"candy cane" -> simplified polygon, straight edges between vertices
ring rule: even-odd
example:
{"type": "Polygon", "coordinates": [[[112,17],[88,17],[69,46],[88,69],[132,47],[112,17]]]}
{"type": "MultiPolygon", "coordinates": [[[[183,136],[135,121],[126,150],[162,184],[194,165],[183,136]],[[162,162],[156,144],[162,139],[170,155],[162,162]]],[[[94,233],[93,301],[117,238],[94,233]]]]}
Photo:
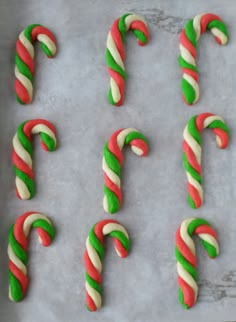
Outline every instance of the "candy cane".
{"type": "Polygon", "coordinates": [[[102,167],[104,172],[105,185],[104,186],[104,194],[103,206],[106,212],[113,213],[117,212],[120,208],[122,204],[122,197],[120,177],[121,175],[121,168],[123,161],[123,156],[122,152],[123,146],[129,144],[133,152],[139,156],[146,156],[148,152],[148,145],[147,140],[144,135],[137,130],[133,128],[128,128],[124,129],[121,129],[115,132],[110,138],[108,142],[104,145],[103,163],[102,167]]]}
{"type": "Polygon", "coordinates": [[[216,258],[219,254],[219,248],[217,240],[217,236],[215,231],[206,220],[199,218],[191,218],[183,221],[180,227],[177,231],[176,236],[176,245],[175,252],[177,263],[178,278],[179,290],[179,299],[181,304],[187,309],[192,307],[196,302],[198,293],[197,278],[197,263],[195,247],[192,236],[196,234],[201,238],[203,246],[207,252],[210,258],[216,258]]]}
{"type": "Polygon", "coordinates": [[[86,302],[87,308],[91,311],[95,311],[100,308],[102,304],[101,293],[101,282],[102,262],[104,255],[104,236],[108,235],[112,237],[114,242],[116,251],[118,255],[122,258],[126,257],[128,254],[130,243],[128,234],[124,227],[114,220],[103,220],[94,225],[90,231],[89,235],[86,241],[86,250],[84,256],[84,260],[86,271],[86,302]]]}
{"type": "Polygon", "coordinates": [[[9,241],[8,249],[9,263],[9,297],[12,301],[17,302],[21,301],[25,296],[28,287],[29,281],[27,274],[27,268],[26,266],[28,257],[27,253],[28,245],[28,238],[31,228],[36,228],[39,238],[40,243],[44,246],[49,246],[54,238],[55,233],[54,228],[52,224],[48,218],[44,215],[39,213],[32,212],[28,212],[17,218],[16,222],[10,227],[8,239],[9,241]]]}
{"type": "Polygon", "coordinates": [[[22,31],[16,43],[15,71],[15,88],[17,101],[22,104],[27,104],[31,102],[33,93],[33,87],[34,61],[34,50],[33,43],[37,40],[41,43],[41,47],[45,54],[51,59],[56,53],[56,41],[54,35],[46,28],[38,24],[32,24],[22,31]]]}
{"type": "Polygon", "coordinates": [[[202,205],[203,199],[202,179],[201,156],[201,133],[204,128],[211,128],[216,136],[216,142],[218,147],[222,149],[226,148],[228,146],[229,138],[229,130],[223,119],[219,116],[209,113],[202,113],[202,114],[194,116],[190,119],[184,130],[183,137],[184,137],[183,146],[183,161],[184,167],[186,171],[188,182],[188,199],[189,203],[192,208],[198,208],[202,205]]]}
{"type": "Polygon", "coordinates": [[[141,16],[134,14],[125,14],[119,18],[114,22],[108,35],[107,42],[106,57],[106,61],[108,66],[108,70],[110,77],[110,88],[108,98],[111,104],[118,106],[122,105],[124,98],[124,94],[126,75],[124,64],[125,54],[124,45],[127,31],[132,30],[134,34],[137,39],[139,45],[144,46],[148,41],[149,37],[149,33],[147,25],[145,21],[141,16]]]}
{"type": "Polygon", "coordinates": [[[180,33],[180,50],[179,63],[181,67],[183,72],[182,87],[182,91],[183,97],[185,102],[190,105],[194,104],[198,101],[199,97],[199,87],[198,83],[199,81],[198,70],[196,64],[197,50],[196,52],[197,42],[199,39],[201,34],[205,32],[206,30],[210,30],[214,36],[216,41],[221,45],[225,45],[228,40],[228,34],[227,29],[223,21],[217,16],[213,14],[207,13],[209,14],[201,14],[197,15],[194,19],[189,20],[186,25],[184,30],[180,33]]]}
{"type": "Polygon", "coordinates": [[[13,139],[13,146],[12,159],[14,167],[14,170],[16,177],[15,181],[16,185],[16,193],[19,199],[30,199],[35,195],[35,190],[33,178],[34,176],[32,168],[32,156],[33,152],[32,141],[32,134],[40,134],[42,148],[46,151],[54,151],[56,147],[56,131],[53,125],[49,122],[45,120],[41,119],[36,119],[23,122],[18,128],[17,132],[13,139]]]}

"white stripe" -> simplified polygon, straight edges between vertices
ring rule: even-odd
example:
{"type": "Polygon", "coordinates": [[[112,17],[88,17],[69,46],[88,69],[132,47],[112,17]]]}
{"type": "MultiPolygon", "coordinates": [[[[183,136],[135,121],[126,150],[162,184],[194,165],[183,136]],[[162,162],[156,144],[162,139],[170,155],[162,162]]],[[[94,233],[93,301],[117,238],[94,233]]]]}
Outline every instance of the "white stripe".
{"type": "Polygon", "coordinates": [[[20,271],[22,271],[24,275],[27,275],[27,269],[23,262],[16,256],[10,244],[8,244],[8,256],[11,261],[18,267],[20,271]]]}
{"type": "Polygon", "coordinates": [[[184,140],[186,141],[191,148],[196,158],[199,165],[201,165],[201,147],[198,143],[189,132],[188,129],[188,124],[187,124],[184,130],[183,135],[184,140]]]}
{"type": "Polygon", "coordinates": [[[118,231],[122,232],[129,240],[128,234],[126,230],[122,225],[115,223],[109,223],[104,226],[102,231],[104,236],[109,234],[114,231],[118,231]]]}
{"type": "Polygon", "coordinates": [[[101,261],[97,252],[91,244],[89,238],[89,236],[86,240],[86,247],[88,254],[89,257],[93,265],[97,270],[100,274],[102,270],[102,265],[101,261]]]}
{"type": "Polygon", "coordinates": [[[218,120],[223,122],[224,123],[225,123],[224,119],[221,117],[217,115],[212,115],[214,116],[210,116],[205,119],[203,124],[203,128],[207,128],[211,123],[218,120]]]}
{"type": "Polygon", "coordinates": [[[43,34],[39,34],[37,37],[38,41],[42,42],[43,44],[47,46],[50,51],[53,57],[56,53],[56,46],[55,44],[47,35],[43,34]]]}
{"type": "Polygon", "coordinates": [[[217,28],[215,27],[211,29],[211,31],[213,35],[221,40],[221,44],[224,45],[226,45],[228,41],[228,37],[220,30],[217,28]]]}
{"type": "Polygon", "coordinates": [[[143,17],[140,16],[135,14],[130,14],[132,15],[128,15],[125,19],[125,23],[126,29],[127,32],[130,28],[131,23],[132,25],[132,22],[136,21],[140,21],[144,23],[147,27],[147,24],[143,17]]]}
{"type": "Polygon", "coordinates": [[[199,234],[199,237],[205,241],[210,244],[217,249],[216,250],[217,255],[219,255],[219,246],[217,241],[214,237],[209,234],[199,234]]]}
{"type": "Polygon", "coordinates": [[[34,48],[31,42],[25,37],[24,32],[25,30],[21,32],[19,36],[19,39],[24,46],[28,52],[31,58],[34,59],[34,48]]]}
{"type": "Polygon", "coordinates": [[[196,66],[196,62],[194,57],[191,55],[190,51],[181,44],[180,45],[180,50],[182,58],[187,62],[192,65],[196,66]]]}
{"type": "Polygon", "coordinates": [[[196,40],[198,41],[200,37],[201,33],[201,21],[202,17],[206,14],[205,13],[201,13],[203,14],[200,14],[194,17],[193,22],[193,27],[196,33],[196,40]]]}
{"type": "Polygon", "coordinates": [[[115,103],[118,103],[120,101],[121,97],[121,93],[118,85],[115,80],[111,77],[110,79],[110,83],[111,93],[113,99],[115,103]]]}
{"type": "Polygon", "coordinates": [[[21,73],[20,72],[17,66],[15,66],[15,76],[19,81],[26,89],[28,93],[30,100],[31,102],[32,98],[33,92],[33,87],[31,82],[26,76],[21,73]]]}
{"type": "Polygon", "coordinates": [[[118,50],[114,41],[112,37],[111,32],[109,32],[107,40],[107,47],[116,63],[124,70],[125,70],[125,69],[122,59],[118,50]]]}
{"type": "Polygon", "coordinates": [[[121,182],[119,176],[109,168],[106,162],[105,158],[103,158],[102,168],[103,170],[111,181],[117,186],[120,188],[121,184],[121,182]]]}
{"type": "Polygon", "coordinates": [[[196,301],[198,292],[198,288],[197,284],[194,279],[184,268],[178,261],[177,264],[177,271],[179,276],[193,289],[195,296],[195,303],[196,301]]]}
{"type": "Polygon", "coordinates": [[[195,99],[193,103],[193,104],[197,102],[199,99],[199,86],[197,81],[196,83],[196,81],[193,77],[189,75],[184,73],[183,76],[183,77],[193,88],[195,92],[195,99]]]}
{"type": "Polygon", "coordinates": [[[106,212],[109,213],[109,208],[108,201],[106,195],[104,195],[103,202],[103,207],[106,212]]]}
{"type": "Polygon", "coordinates": [[[25,149],[22,145],[20,141],[19,140],[17,133],[16,133],[13,138],[12,144],[13,142],[13,147],[17,155],[32,169],[32,159],[30,155],[25,149]]]}
{"type": "Polygon", "coordinates": [[[34,222],[39,219],[45,220],[47,222],[51,225],[52,225],[49,219],[44,215],[40,213],[34,213],[32,214],[27,217],[26,218],[23,225],[23,231],[26,237],[28,237],[29,233],[34,222]]]}
{"type": "Polygon", "coordinates": [[[44,124],[38,124],[36,125],[31,129],[31,133],[34,134],[44,133],[51,137],[55,143],[56,145],[56,137],[54,133],[49,127],[44,124]]]}
{"type": "Polygon", "coordinates": [[[196,218],[192,217],[194,218],[190,218],[183,221],[180,228],[180,235],[185,244],[186,244],[194,256],[195,256],[196,252],[195,247],[195,245],[191,237],[189,236],[188,231],[188,227],[190,223],[196,219],[196,218]]]}
{"type": "Polygon", "coordinates": [[[127,128],[123,130],[118,134],[117,139],[117,143],[120,150],[122,150],[123,146],[124,146],[125,140],[128,135],[129,134],[133,132],[141,133],[136,129],[134,128],[127,128]]]}
{"type": "Polygon", "coordinates": [[[26,200],[30,199],[30,195],[31,196],[27,186],[24,181],[23,181],[18,177],[16,175],[15,181],[16,187],[20,197],[22,200],[26,200]]]}
{"type": "Polygon", "coordinates": [[[101,295],[93,288],[89,285],[87,281],[86,282],[86,288],[87,292],[94,302],[97,309],[101,308],[102,301],[101,299],[101,295]]]}
{"type": "Polygon", "coordinates": [[[192,177],[190,173],[186,172],[187,178],[190,184],[195,187],[195,190],[196,188],[198,192],[201,200],[203,203],[203,190],[202,186],[197,180],[192,177]]]}

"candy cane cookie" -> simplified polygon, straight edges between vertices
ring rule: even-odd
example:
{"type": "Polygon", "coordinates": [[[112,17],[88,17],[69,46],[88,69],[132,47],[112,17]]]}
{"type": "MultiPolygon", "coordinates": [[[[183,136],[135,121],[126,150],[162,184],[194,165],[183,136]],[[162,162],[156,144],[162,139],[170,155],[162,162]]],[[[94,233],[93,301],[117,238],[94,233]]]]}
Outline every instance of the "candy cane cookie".
{"type": "Polygon", "coordinates": [[[86,241],[86,250],[84,256],[84,261],[86,272],[86,303],[88,310],[95,311],[101,308],[102,304],[102,300],[101,295],[102,295],[101,284],[102,262],[104,255],[104,237],[108,235],[112,237],[114,242],[115,248],[118,255],[122,258],[127,257],[130,246],[130,243],[128,234],[125,228],[116,221],[114,220],[103,220],[94,225],[90,231],[89,235],[86,241]]]}
{"type": "Polygon", "coordinates": [[[133,128],[128,128],[124,129],[121,129],[117,131],[110,137],[109,141],[105,144],[103,154],[103,162],[102,166],[104,173],[104,178],[105,182],[104,189],[104,195],[103,206],[105,211],[112,214],[117,212],[120,208],[122,204],[121,178],[121,167],[123,163],[123,155],[122,150],[125,145],[130,145],[133,152],[139,156],[146,156],[148,152],[148,144],[147,140],[144,135],[137,130],[133,128]]]}
{"type": "Polygon", "coordinates": [[[229,130],[225,122],[222,117],[209,113],[203,113],[192,117],[188,122],[184,130],[183,137],[184,138],[183,145],[183,164],[186,171],[187,178],[188,182],[188,199],[189,203],[192,208],[198,208],[202,205],[203,199],[202,177],[201,158],[201,133],[205,128],[209,128],[213,131],[216,136],[216,143],[219,148],[224,149],[228,146],[229,138],[229,130]]]}
{"type": "Polygon", "coordinates": [[[33,152],[32,139],[32,135],[36,134],[40,134],[42,148],[46,151],[54,151],[56,148],[56,131],[54,127],[51,123],[46,120],[40,119],[36,119],[23,122],[18,128],[17,132],[13,139],[13,149],[12,156],[13,166],[16,177],[15,181],[16,187],[16,193],[18,198],[26,200],[26,199],[30,199],[34,196],[35,192],[35,188],[33,180],[34,176],[32,168],[32,156],[33,152]]]}
{"type": "Polygon", "coordinates": [[[179,299],[184,308],[188,309],[192,307],[196,302],[198,293],[197,278],[197,263],[195,246],[192,237],[193,235],[197,235],[201,238],[203,246],[207,252],[210,258],[216,258],[219,254],[219,248],[217,240],[217,235],[215,231],[207,221],[203,219],[199,218],[191,218],[183,221],[180,227],[177,231],[176,236],[176,243],[175,252],[177,263],[178,280],[179,290],[179,299]]]}
{"type": "Polygon", "coordinates": [[[40,243],[44,246],[49,246],[54,238],[55,233],[54,228],[50,220],[44,215],[40,213],[34,212],[27,212],[17,218],[16,222],[10,228],[8,237],[9,243],[8,247],[9,267],[9,297],[12,301],[17,302],[21,301],[25,296],[28,287],[29,281],[27,274],[27,264],[28,256],[27,252],[28,248],[28,237],[30,233],[31,228],[35,228],[38,234],[40,243]]]}
{"type": "Polygon", "coordinates": [[[44,27],[38,24],[30,25],[20,33],[19,37],[16,43],[15,70],[15,89],[17,101],[22,104],[27,104],[32,101],[33,91],[33,85],[34,63],[34,50],[33,43],[38,40],[44,53],[50,58],[54,57],[56,53],[56,40],[54,36],[51,31],[44,27]]]}
{"type": "Polygon", "coordinates": [[[138,44],[142,46],[148,42],[149,38],[149,31],[147,25],[145,21],[141,16],[134,14],[129,13],[122,16],[115,21],[112,26],[107,38],[106,61],[108,66],[108,70],[110,77],[110,88],[108,96],[109,102],[113,105],[119,106],[122,105],[124,98],[125,83],[126,77],[126,73],[124,65],[125,55],[125,50],[124,45],[126,37],[126,31],[131,30],[137,39],[138,44]]]}
{"type": "Polygon", "coordinates": [[[182,83],[182,93],[184,101],[189,105],[195,104],[199,99],[199,78],[198,71],[196,63],[197,53],[197,42],[199,39],[201,34],[205,32],[206,30],[210,30],[214,37],[217,42],[221,45],[225,45],[228,41],[228,34],[227,29],[224,23],[221,18],[213,14],[209,13],[198,14],[194,19],[189,20],[186,25],[184,31],[183,29],[180,35],[180,49],[179,64],[182,69],[183,74],[182,83]]]}

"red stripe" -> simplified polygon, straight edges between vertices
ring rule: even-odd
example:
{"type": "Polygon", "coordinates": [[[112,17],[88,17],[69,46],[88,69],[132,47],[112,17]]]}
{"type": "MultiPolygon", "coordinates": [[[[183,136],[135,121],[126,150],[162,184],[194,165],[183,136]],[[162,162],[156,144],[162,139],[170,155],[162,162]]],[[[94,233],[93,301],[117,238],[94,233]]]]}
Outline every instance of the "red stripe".
{"type": "Polygon", "coordinates": [[[223,149],[227,147],[229,142],[229,137],[227,133],[223,130],[220,128],[215,128],[214,130],[213,128],[213,132],[216,133],[214,134],[220,138],[221,144],[220,148],[223,149]]]}
{"type": "Polygon", "coordinates": [[[46,126],[55,134],[56,134],[56,131],[54,127],[51,123],[46,120],[42,119],[32,119],[34,120],[29,120],[29,121],[25,123],[23,130],[28,139],[31,141],[32,137],[31,138],[32,133],[32,129],[34,126],[42,124],[46,126]]]}
{"type": "Polygon", "coordinates": [[[40,228],[36,228],[36,230],[41,240],[43,246],[46,247],[50,245],[51,243],[51,238],[47,232],[43,229],[39,227],[40,228]]]}
{"type": "Polygon", "coordinates": [[[124,61],[125,57],[125,52],[123,43],[121,35],[119,28],[119,19],[120,18],[116,19],[111,28],[111,35],[116,45],[118,51],[121,57],[122,61],[124,61]]]}
{"type": "Polygon", "coordinates": [[[23,231],[23,226],[26,218],[32,214],[34,213],[32,212],[28,212],[24,214],[20,216],[19,216],[15,222],[14,227],[14,235],[17,241],[26,252],[28,246],[28,242],[26,237],[23,231]]]}
{"type": "Polygon", "coordinates": [[[146,42],[143,42],[138,39],[138,44],[142,46],[146,44],[148,42],[149,38],[149,31],[146,25],[142,21],[136,20],[137,21],[133,21],[130,25],[130,30],[138,30],[140,31],[146,36],[147,40],[146,42]]]}
{"type": "Polygon", "coordinates": [[[13,163],[18,169],[26,174],[32,179],[33,179],[33,172],[31,168],[16,154],[15,150],[13,150],[12,153],[12,159],[13,163]]]}
{"type": "Polygon", "coordinates": [[[121,190],[117,185],[112,182],[106,174],[104,171],[104,176],[105,184],[116,196],[118,199],[120,206],[122,205],[122,194],[121,190]]]}
{"type": "Polygon", "coordinates": [[[210,113],[203,113],[199,114],[196,118],[196,126],[199,132],[203,132],[202,131],[204,127],[204,123],[205,119],[211,116],[214,116],[214,114],[210,113]]]}
{"type": "Polygon", "coordinates": [[[93,300],[88,293],[87,291],[86,293],[86,303],[89,309],[94,312],[95,310],[96,312],[97,308],[93,300]]]}
{"type": "Polygon", "coordinates": [[[188,144],[184,139],[183,144],[183,150],[186,154],[187,159],[190,164],[194,169],[196,171],[201,175],[202,169],[201,170],[201,166],[198,162],[196,158],[196,156],[189,145],[188,144]]]}
{"type": "Polygon", "coordinates": [[[103,227],[108,224],[112,223],[119,224],[117,221],[109,219],[105,220],[103,220],[97,223],[94,228],[94,231],[96,235],[102,244],[104,243],[103,227]]]}
{"type": "Polygon", "coordinates": [[[37,38],[39,34],[43,34],[48,36],[54,43],[55,44],[56,44],[56,40],[54,36],[51,31],[50,31],[46,28],[42,26],[38,26],[34,28],[33,29],[31,35],[32,36],[32,40],[35,41],[37,38]]]}
{"type": "Polygon", "coordinates": [[[192,43],[191,43],[189,39],[186,35],[185,29],[184,31],[183,29],[180,35],[180,42],[183,46],[184,47],[189,51],[194,58],[195,60],[197,56],[197,52],[196,49],[192,43]]]}
{"type": "Polygon", "coordinates": [[[206,14],[202,16],[200,24],[201,24],[201,33],[204,33],[206,31],[208,24],[214,20],[222,21],[220,20],[222,19],[218,16],[214,14],[208,14],[210,13],[206,14]]]}
{"type": "Polygon", "coordinates": [[[28,282],[29,284],[28,278],[10,259],[9,261],[9,269],[19,282],[21,286],[23,294],[24,295],[25,295],[28,287],[28,282]]]}
{"type": "Polygon", "coordinates": [[[198,190],[192,185],[188,182],[188,190],[189,194],[193,200],[196,208],[198,208],[202,205],[202,201],[199,194],[198,190]]]}
{"type": "Polygon", "coordinates": [[[198,226],[194,231],[193,234],[207,234],[212,236],[216,239],[217,239],[217,235],[214,229],[211,227],[207,225],[200,225],[202,226],[198,226]]]}
{"type": "Polygon", "coordinates": [[[178,282],[179,286],[183,292],[184,298],[184,302],[190,309],[195,303],[195,294],[192,288],[179,276],[178,277],[178,282]]]}
{"type": "Polygon", "coordinates": [[[190,264],[196,268],[197,264],[197,260],[195,255],[194,255],[186,244],[183,240],[180,233],[180,227],[177,231],[176,236],[176,245],[178,248],[180,252],[183,256],[190,264]]]}
{"type": "Polygon", "coordinates": [[[148,146],[145,141],[144,141],[141,139],[135,139],[131,141],[130,144],[132,146],[134,146],[142,150],[144,152],[140,155],[144,157],[145,156],[148,154],[148,146]]]}
{"type": "Polygon", "coordinates": [[[120,240],[116,238],[113,238],[115,245],[115,246],[118,251],[121,258],[123,258],[127,257],[128,253],[126,249],[124,247],[120,240]]]}
{"type": "Polygon", "coordinates": [[[193,70],[186,68],[181,68],[183,73],[184,73],[190,76],[197,82],[199,81],[199,77],[198,73],[193,70]]]}
{"type": "Polygon", "coordinates": [[[125,81],[121,75],[117,72],[108,67],[108,71],[111,78],[113,78],[116,83],[117,83],[120,93],[121,97],[119,101],[115,104],[118,106],[122,105],[124,98],[125,82],[125,81]]]}
{"type": "Polygon", "coordinates": [[[88,254],[87,249],[84,254],[84,262],[86,270],[89,276],[95,280],[98,284],[101,284],[101,276],[100,274],[94,266],[89,257],[88,254]]]}
{"type": "Polygon", "coordinates": [[[108,142],[108,147],[111,153],[115,155],[115,156],[118,160],[121,166],[123,162],[123,154],[120,149],[117,142],[117,136],[125,129],[121,129],[112,134],[108,142]]]}
{"type": "Polygon", "coordinates": [[[18,54],[21,59],[26,65],[29,69],[32,75],[34,72],[34,62],[29,53],[25,47],[21,42],[19,39],[18,39],[16,43],[16,50],[18,54]]]}
{"type": "Polygon", "coordinates": [[[15,90],[16,94],[24,104],[26,104],[30,102],[31,100],[29,94],[27,90],[23,85],[17,78],[15,81],[15,90]]]}

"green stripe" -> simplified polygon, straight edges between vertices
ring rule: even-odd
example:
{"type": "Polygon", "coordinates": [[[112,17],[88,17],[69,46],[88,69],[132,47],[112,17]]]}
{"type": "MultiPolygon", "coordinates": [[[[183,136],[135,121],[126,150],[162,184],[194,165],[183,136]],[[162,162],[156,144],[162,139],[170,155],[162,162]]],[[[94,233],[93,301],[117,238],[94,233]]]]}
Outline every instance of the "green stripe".
{"type": "Polygon", "coordinates": [[[126,137],[125,140],[125,144],[130,144],[133,140],[137,139],[141,139],[142,140],[148,145],[148,141],[146,137],[141,133],[140,132],[132,131],[134,132],[130,132],[126,137]]]}
{"type": "Polygon", "coordinates": [[[15,302],[18,302],[22,300],[23,298],[23,292],[20,283],[17,279],[12,273],[13,272],[9,271],[9,284],[11,292],[12,297],[15,302]]]}
{"type": "Polygon", "coordinates": [[[136,30],[133,30],[133,33],[138,40],[142,43],[145,44],[147,42],[147,38],[146,36],[142,31],[138,30],[134,29],[136,30]]]}
{"type": "Polygon", "coordinates": [[[177,260],[184,268],[194,279],[196,282],[197,278],[197,272],[196,268],[189,263],[184,257],[176,245],[175,250],[175,255],[177,260]]]}
{"type": "Polygon", "coordinates": [[[223,33],[224,33],[227,38],[229,37],[228,34],[227,28],[225,24],[221,21],[217,20],[214,20],[212,21],[208,24],[207,29],[209,30],[213,28],[217,28],[218,29],[223,33]]]}
{"type": "Polygon", "coordinates": [[[22,60],[19,56],[17,52],[15,56],[15,63],[20,73],[22,74],[29,79],[32,84],[33,78],[32,74],[29,68],[22,60]]]}
{"type": "Polygon", "coordinates": [[[124,14],[124,15],[120,17],[118,24],[119,31],[120,31],[123,43],[125,42],[126,26],[125,21],[126,17],[127,17],[132,14],[129,13],[128,14],[124,14]]]}
{"type": "Polygon", "coordinates": [[[31,142],[27,137],[24,132],[24,128],[25,124],[29,121],[24,121],[26,122],[21,123],[17,130],[17,135],[20,142],[24,148],[30,155],[32,158],[33,150],[32,144],[31,142]]]}
{"type": "Polygon", "coordinates": [[[181,288],[179,288],[179,300],[182,305],[185,309],[189,309],[188,304],[187,306],[184,302],[184,296],[183,292],[181,288]]]}
{"type": "Polygon", "coordinates": [[[31,199],[35,194],[35,188],[34,181],[26,174],[20,170],[14,165],[13,168],[16,176],[22,180],[26,185],[29,191],[30,195],[29,199],[31,199]]]}
{"type": "Polygon", "coordinates": [[[42,26],[39,24],[32,24],[28,26],[27,27],[24,31],[24,34],[27,39],[32,43],[32,31],[35,27],[42,26]]]}
{"type": "Polygon", "coordinates": [[[189,204],[192,209],[196,209],[196,206],[194,201],[190,194],[188,192],[188,198],[187,196],[188,202],[189,204]]]}
{"type": "Polygon", "coordinates": [[[100,259],[101,261],[104,257],[104,248],[100,241],[97,237],[94,231],[95,225],[94,225],[90,231],[89,236],[89,240],[92,246],[97,252],[100,259]]]}
{"type": "Polygon", "coordinates": [[[101,295],[102,295],[102,289],[100,285],[101,284],[98,284],[86,271],[86,280],[90,286],[94,289],[101,295]]]}
{"type": "Polygon", "coordinates": [[[106,60],[107,64],[110,68],[111,69],[113,70],[122,76],[122,77],[125,81],[127,77],[126,74],[125,70],[117,64],[110,52],[109,49],[106,49],[106,60]]]}
{"type": "Polygon", "coordinates": [[[117,212],[120,208],[120,203],[118,198],[115,193],[110,190],[105,184],[104,186],[104,194],[106,195],[108,204],[108,210],[110,214],[113,214],[117,212]]]}
{"type": "Polygon", "coordinates": [[[202,225],[206,225],[210,227],[211,227],[209,223],[205,220],[201,218],[197,218],[195,219],[191,222],[189,223],[188,228],[188,233],[191,237],[192,236],[196,228],[202,225]]]}
{"type": "Polygon", "coordinates": [[[56,143],[53,139],[52,137],[47,134],[43,132],[40,132],[40,136],[43,142],[44,142],[48,149],[48,151],[54,151],[56,147],[56,143]]]}
{"type": "Polygon", "coordinates": [[[181,84],[182,88],[183,95],[187,103],[191,105],[195,101],[196,97],[196,93],[195,90],[185,78],[182,78],[181,84]]]}
{"type": "Polygon", "coordinates": [[[207,242],[208,241],[202,240],[202,243],[204,247],[207,252],[209,257],[214,258],[218,256],[218,254],[216,248],[212,245],[207,242]]]}
{"type": "Polygon", "coordinates": [[[121,173],[121,167],[119,162],[115,155],[110,151],[108,147],[108,143],[107,142],[104,146],[103,155],[106,162],[108,166],[116,175],[120,177],[121,173]]]}
{"type": "Polygon", "coordinates": [[[182,68],[189,69],[195,71],[197,74],[198,72],[198,71],[197,67],[189,63],[185,60],[184,59],[181,55],[178,57],[179,64],[182,68]]]}
{"type": "Polygon", "coordinates": [[[186,171],[197,181],[201,184],[202,183],[202,179],[200,174],[193,168],[189,162],[185,152],[184,151],[182,156],[183,158],[183,164],[186,171]]]}
{"type": "Polygon", "coordinates": [[[49,235],[51,240],[53,240],[55,236],[55,231],[54,227],[45,220],[43,219],[38,219],[34,221],[32,225],[33,228],[41,228],[49,235]]]}
{"type": "Polygon", "coordinates": [[[53,57],[54,56],[50,50],[45,44],[41,42],[40,45],[41,48],[45,54],[49,57],[53,57]]]}
{"type": "Polygon", "coordinates": [[[190,134],[200,146],[201,144],[201,135],[197,128],[196,123],[197,115],[192,117],[191,118],[188,123],[188,130],[190,134]]]}
{"type": "Polygon", "coordinates": [[[19,258],[20,261],[23,262],[24,265],[26,265],[28,257],[26,252],[18,242],[15,238],[14,233],[14,225],[12,225],[9,231],[8,236],[8,241],[10,245],[11,246],[13,251],[17,258],[19,258]]]}
{"type": "Polygon", "coordinates": [[[126,237],[124,233],[120,231],[115,231],[117,230],[113,231],[108,235],[114,238],[117,238],[122,244],[124,248],[128,251],[130,247],[130,240],[126,237]]]}
{"type": "Polygon", "coordinates": [[[195,30],[193,26],[193,19],[192,19],[188,21],[185,27],[185,32],[187,37],[194,47],[196,48],[197,43],[196,39],[196,37],[197,39],[195,30]]]}
{"type": "Polygon", "coordinates": [[[209,128],[213,129],[218,128],[222,129],[225,132],[229,135],[230,135],[230,131],[226,124],[220,120],[216,120],[212,122],[211,122],[208,127],[209,128]]]}

